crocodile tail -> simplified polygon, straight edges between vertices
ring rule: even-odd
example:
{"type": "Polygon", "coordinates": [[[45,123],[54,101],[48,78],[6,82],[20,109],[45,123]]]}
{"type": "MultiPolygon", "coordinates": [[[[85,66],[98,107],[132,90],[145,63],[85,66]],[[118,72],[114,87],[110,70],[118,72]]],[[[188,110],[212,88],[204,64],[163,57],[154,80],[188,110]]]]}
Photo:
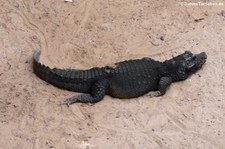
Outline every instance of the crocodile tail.
{"type": "Polygon", "coordinates": [[[51,84],[59,86],[58,84],[58,80],[55,75],[51,68],[40,63],[39,61],[41,53],[41,51],[40,50],[36,50],[33,54],[33,60],[34,58],[33,65],[33,70],[36,75],[40,78],[46,81],[47,82],[51,83],[51,84]]]}
{"type": "Polygon", "coordinates": [[[39,62],[41,52],[40,50],[36,50],[33,55],[33,60],[34,58],[33,65],[33,69],[35,74],[40,78],[46,81],[51,83],[50,79],[51,77],[52,76],[53,76],[51,68],[48,68],[50,67],[44,65],[39,62]]]}
{"type": "Polygon", "coordinates": [[[47,66],[43,65],[39,62],[41,52],[40,50],[36,50],[33,54],[33,60],[34,58],[33,65],[33,69],[35,74],[42,79],[46,81],[47,81],[46,74],[50,74],[51,73],[51,69],[47,66]]]}
{"type": "Polygon", "coordinates": [[[35,74],[40,78],[47,82],[60,88],[72,91],[83,92],[89,92],[90,88],[92,83],[99,79],[104,77],[107,73],[103,68],[99,68],[97,67],[87,70],[67,69],[63,69],[55,68],[51,69],[50,67],[44,65],[39,62],[41,52],[40,50],[36,50],[33,55],[33,60],[34,58],[33,65],[33,69],[35,74]]]}
{"type": "Polygon", "coordinates": [[[84,92],[88,92],[89,89],[87,83],[81,82],[83,83],[75,82],[76,80],[67,77],[69,73],[71,76],[72,72],[73,74],[77,74],[78,72],[78,70],[67,70],[55,68],[51,69],[50,67],[44,65],[39,62],[41,51],[37,50],[36,50],[33,55],[33,60],[34,58],[33,64],[33,68],[34,72],[38,77],[47,82],[51,84],[60,88],[72,91],[84,92]]]}
{"type": "Polygon", "coordinates": [[[76,81],[75,75],[79,74],[82,70],[68,69],[63,69],[55,68],[51,69],[51,68],[45,65],[40,63],[39,61],[41,53],[41,51],[40,50],[36,50],[33,55],[34,62],[33,63],[33,69],[35,74],[40,78],[48,82],[57,86],[58,86],[57,82],[69,83],[73,83],[71,82],[76,81]]]}

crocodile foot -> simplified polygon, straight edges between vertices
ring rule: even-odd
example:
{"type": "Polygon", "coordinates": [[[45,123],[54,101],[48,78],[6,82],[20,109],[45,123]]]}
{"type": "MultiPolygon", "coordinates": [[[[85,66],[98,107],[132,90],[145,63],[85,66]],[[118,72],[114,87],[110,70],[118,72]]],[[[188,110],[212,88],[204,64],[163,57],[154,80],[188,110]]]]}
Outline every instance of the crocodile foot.
{"type": "Polygon", "coordinates": [[[145,95],[151,97],[156,97],[161,96],[161,92],[159,91],[152,91],[148,93],[145,95]]]}
{"type": "Polygon", "coordinates": [[[68,107],[72,104],[76,102],[77,102],[77,100],[76,96],[74,96],[69,98],[68,98],[62,103],[59,105],[67,105],[68,107]]]}

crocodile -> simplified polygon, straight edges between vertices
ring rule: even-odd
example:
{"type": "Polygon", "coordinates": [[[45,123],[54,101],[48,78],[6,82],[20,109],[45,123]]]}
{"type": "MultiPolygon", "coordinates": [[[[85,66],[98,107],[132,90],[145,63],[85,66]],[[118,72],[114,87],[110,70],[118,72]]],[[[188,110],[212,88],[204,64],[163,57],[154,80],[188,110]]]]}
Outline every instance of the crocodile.
{"type": "Polygon", "coordinates": [[[83,94],[71,97],[65,100],[62,104],[70,105],[77,102],[82,103],[96,103],[102,100],[106,94],[114,98],[127,99],[138,97],[146,94],[147,95],[152,97],[155,96],[161,96],[165,94],[167,89],[173,81],[174,82],[181,81],[186,79],[197,71],[202,68],[207,59],[207,55],[204,51],[198,54],[194,54],[190,51],[186,51],[179,55],[163,62],[157,61],[149,57],[145,57],[141,59],[126,60],[121,62],[116,63],[112,66],[99,67],[95,67],[88,69],[84,70],[76,69],[69,69],[51,68],[39,62],[41,52],[40,50],[36,50],[33,55],[33,68],[34,72],[38,77],[51,84],[59,88],[77,92],[82,92],[83,94]]]}

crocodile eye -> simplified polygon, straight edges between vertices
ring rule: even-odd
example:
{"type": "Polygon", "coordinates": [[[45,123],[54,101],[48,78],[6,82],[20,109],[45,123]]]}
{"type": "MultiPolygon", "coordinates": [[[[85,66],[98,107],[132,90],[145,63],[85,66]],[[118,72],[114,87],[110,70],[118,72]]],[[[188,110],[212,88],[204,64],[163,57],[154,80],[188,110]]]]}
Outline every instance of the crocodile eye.
{"type": "Polygon", "coordinates": [[[190,61],[188,60],[192,59],[192,55],[190,54],[186,54],[182,57],[187,61],[190,61]]]}
{"type": "Polygon", "coordinates": [[[193,57],[189,57],[185,58],[186,61],[190,61],[192,58],[193,57]]]}
{"type": "Polygon", "coordinates": [[[189,70],[196,65],[192,62],[193,63],[189,63],[187,66],[188,71],[189,70]]]}

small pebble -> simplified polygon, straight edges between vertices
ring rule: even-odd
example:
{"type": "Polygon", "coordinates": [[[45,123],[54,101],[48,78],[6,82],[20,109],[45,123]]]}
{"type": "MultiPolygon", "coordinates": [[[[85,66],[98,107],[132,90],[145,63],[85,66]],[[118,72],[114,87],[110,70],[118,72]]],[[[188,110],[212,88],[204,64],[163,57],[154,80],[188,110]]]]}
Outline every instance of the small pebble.
{"type": "Polygon", "coordinates": [[[73,2],[73,0],[63,0],[66,2],[73,2]]]}

